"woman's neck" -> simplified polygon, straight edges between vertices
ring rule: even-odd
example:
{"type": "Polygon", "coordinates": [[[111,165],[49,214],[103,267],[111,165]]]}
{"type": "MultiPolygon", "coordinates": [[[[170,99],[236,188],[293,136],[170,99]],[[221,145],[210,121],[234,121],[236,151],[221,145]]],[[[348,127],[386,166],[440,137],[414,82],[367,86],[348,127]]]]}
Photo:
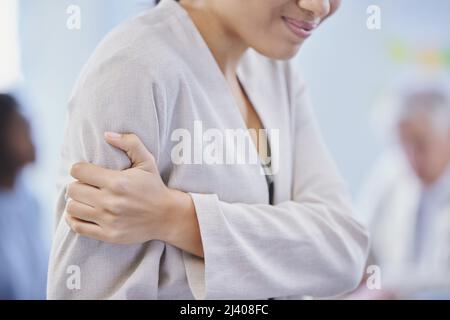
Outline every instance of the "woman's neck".
{"type": "Polygon", "coordinates": [[[233,31],[226,27],[208,6],[206,1],[199,1],[197,5],[194,1],[184,0],[180,1],[180,3],[189,14],[194,23],[211,51],[219,67],[227,80],[235,80],[237,67],[242,56],[248,48],[245,44],[233,31]]]}

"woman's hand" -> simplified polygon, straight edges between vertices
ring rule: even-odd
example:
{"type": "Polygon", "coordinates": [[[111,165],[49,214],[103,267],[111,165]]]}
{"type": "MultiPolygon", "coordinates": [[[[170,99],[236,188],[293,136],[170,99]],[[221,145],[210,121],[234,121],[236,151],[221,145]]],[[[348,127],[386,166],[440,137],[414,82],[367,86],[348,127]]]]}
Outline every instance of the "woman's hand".
{"type": "Polygon", "coordinates": [[[154,157],[146,148],[136,135],[130,134],[105,133],[105,138],[108,143],[126,152],[132,163],[132,168],[122,171],[116,171],[107,169],[88,163],[77,163],[72,167],[71,174],[77,181],[69,185],[67,195],[70,199],[66,208],[66,220],[73,231],[83,236],[106,242],[120,244],[131,244],[142,243],[152,240],[160,240],[170,243],[197,255],[203,255],[202,246],[195,211],[191,197],[187,194],[180,191],[168,188],[161,179],[154,157]]]}

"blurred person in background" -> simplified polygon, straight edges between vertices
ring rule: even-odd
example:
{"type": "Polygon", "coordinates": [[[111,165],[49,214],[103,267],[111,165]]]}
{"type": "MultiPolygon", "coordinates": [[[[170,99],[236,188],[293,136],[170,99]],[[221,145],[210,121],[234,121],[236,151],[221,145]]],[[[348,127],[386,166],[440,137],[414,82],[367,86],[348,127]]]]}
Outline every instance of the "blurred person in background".
{"type": "Polygon", "coordinates": [[[21,179],[21,173],[24,167],[35,161],[35,150],[31,139],[29,125],[25,118],[21,115],[17,102],[10,95],[0,94],[0,299],[45,299],[45,294],[47,259],[47,250],[41,230],[41,218],[38,203],[31,193],[26,188],[21,179]]]}
{"type": "Polygon", "coordinates": [[[384,156],[373,172],[364,189],[360,201],[360,208],[371,231],[372,239],[372,248],[371,263],[380,266],[382,283],[382,289],[360,297],[371,298],[429,298],[449,297],[450,255],[450,91],[445,81],[423,81],[411,83],[398,90],[394,104],[394,125],[398,148],[384,156]]]}

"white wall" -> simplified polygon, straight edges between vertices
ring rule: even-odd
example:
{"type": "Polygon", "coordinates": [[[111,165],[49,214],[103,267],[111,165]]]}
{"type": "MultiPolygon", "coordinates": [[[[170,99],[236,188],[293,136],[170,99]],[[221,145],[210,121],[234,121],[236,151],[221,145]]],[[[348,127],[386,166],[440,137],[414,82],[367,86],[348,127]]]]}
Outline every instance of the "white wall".
{"type": "Polygon", "coordinates": [[[18,32],[17,24],[18,4],[18,0],[2,0],[0,3],[0,92],[6,92],[17,86],[20,79],[20,60],[18,32]]]}

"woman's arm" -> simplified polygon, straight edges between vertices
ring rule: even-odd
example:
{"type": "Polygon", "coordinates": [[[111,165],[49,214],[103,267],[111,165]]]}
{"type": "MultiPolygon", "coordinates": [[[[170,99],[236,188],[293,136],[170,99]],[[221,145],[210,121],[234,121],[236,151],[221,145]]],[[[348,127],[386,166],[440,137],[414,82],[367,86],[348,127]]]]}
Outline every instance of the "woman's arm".
{"type": "Polygon", "coordinates": [[[161,86],[161,81],[154,81],[153,76],[163,73],[158,70],[158,64],[148,64],[148,57],[136,57],[133,51],[127,48],[112,52],[106,48],[100,47],[91,59],[79,79],[69,102],[68,122],[62,152],[62,164],[58,181],[58,201],[56,209],[55,230],[49,268],[48,299],[157,299],[159,277],[158,268],[165,246],[164,242],[158,241],[136,245],[115,245],[83,237],[72,231],[65,221],[67,202],[67,188],[74,180],[69,174],[74,163],[83,162],[91,163],[108,169],[120,171],[130,167],[130,161],[126,154],[105,143],[104,133],[108,131],[136,133],[158,162],[160,155],[160,137],[164,134],[165,112],[165,92],[161,86]]]}
{"type": "Polygon", "coordinates": [[[290,83],[300,86],[292,96],[295,152],[292,200],[272,205],[261,204],[257,205],[223,202],[216,195],[192,194],[203,242],[204,260],[185,254],[185,263],[191,287],[197,298],[223,298],[232,296],[238,298],[254,298],[283,297],[308,295],[318,297],[329,297],[349,291],[357,287],[362,277],[368,250],[368,235],[364,227],[353,219],[353,212],[346,187],[337,170],[321,138],[308,96],[299,81],[290,83]]]}
{"type": "Polygon", "coordinates": [[[77,163],[72,167],[71,174],[76,181],[69,185],[67,194],[70,199],[66,209],[67,213],[66,218],[73,231],[80,235],[101,241],[118,244],[139,244],[154,240],[161,240],[199,257],[203,257],[203,248],[198,223],[192,198],[189,194],[166,187],[161,178],[153,156],[135,134],[105,133],[105,140],[110,144],[126,153],[132,164],[131,168],[121,171],[112,170],[87,163],[77,163]]]}
{"type": "MultiPolygon", "coordinates": [[[[148,178],[145,185],[138,182],[141,178],[128,179],[128,206],[123,206],[123,224],[118,224],[118,229],[126,230],[124,237],[132,242],[141,231],[144,241],[156,233],[151,229],[127,228],[128,220],[135,220],[135,212],[142,211],[138,225],[149,225],[155,215],[159,215],[160,221],[154,223],[162,233],[158,238],[193,254],[185,254],[185,263],[191,288],[197,298],[261,298],[308,295],[323,297],[340,294],[355,288],[361,279],[368,247],[368,239],[364,228],[354,220],[345,185],[341,179],[322,141],[306,94],[301,90],[295,98],[295,142],[296,148],[294,170],[293,200],[273,205],[254,205],[222,202],[216,195],[190,194],[172,191],[167,194],[162,187],[158,190],[151,187],[154,183],[148,178]],[[161,206],[147,199],[171,199],[172,207],[167,206],[163,214],[154,212],[152,208],[161,206]],[[140,202],[141,210],[134,207],[140,202]]],[[[126,151],[126,147],[113,143],[117,147],[126,151]]],[[[138,143],[132,143],[137,150],[138,143]]],[[[84,234],[91,237],[96,235],[84,234]]]]}

